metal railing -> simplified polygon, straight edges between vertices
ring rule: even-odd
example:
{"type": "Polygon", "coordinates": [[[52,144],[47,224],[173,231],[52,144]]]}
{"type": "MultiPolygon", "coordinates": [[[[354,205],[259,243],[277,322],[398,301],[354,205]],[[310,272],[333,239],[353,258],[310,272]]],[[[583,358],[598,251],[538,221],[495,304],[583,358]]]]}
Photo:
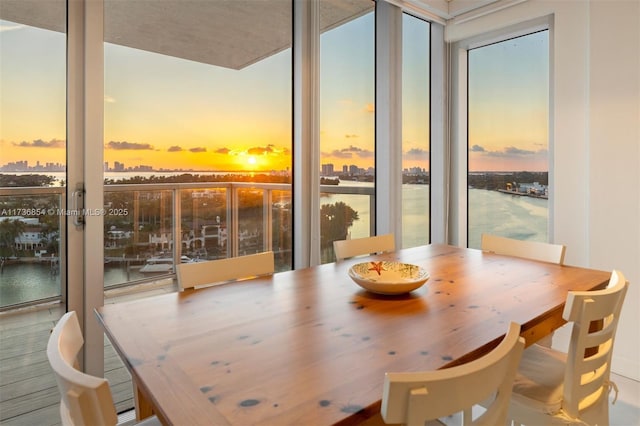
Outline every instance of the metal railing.
{"type": "MultiPolygon", "coordinates": [[[[149,260],[157,246],[171,250],[170,257],[173,265],[177,264],[201,242],[201,251],[208,239],[217,241],[216,253],[202,257],[209,258],[238,256],[254,251],[273,250],[276,255],[276,270],[292,269],[291,246],[292,242],[291,185],[271,183],[220,182],[199,183],[115,184],[104,186],[104,211],[105,237],[104,241],[105,263],[115,262],[127,268],[126,280],[104,284],[108,288],[132,285],[158,278],[164,274],[130,277],[129,268],[142,269],[142,265],[149,260]],[[206,235],[208,229],[216,230],[218,236],[206,235]],[[110,256],[110,252],[117,252],[119,256],[110,256]],[[144,211],[145,208],[158,211],[144,211]]],[[[66,217],[66,187],[21,187],[17,188],[0,188],[0,206],[16,206],[24,200],[23,210],[11,210],[11,212],[37,213],[0,216],[21,216],[33,219],[52,214],[57,217],[59,275],[60,285],[59,297],[64,298],[66,275],[65,249],[66,217]],[[46,196],[54,197],[47,201],[46,196]]],[[[370,215],[369,232],[373,236],[375,223],[374,187],[321,185],[322,195],[355,195],[367,197],[370,215]]],[[[25,300],[9,307],[43,301],[40,297],[36,300],[25,300]]],[[[173,269],[167,269],[164,276],[174,276],[173,269]]]]}

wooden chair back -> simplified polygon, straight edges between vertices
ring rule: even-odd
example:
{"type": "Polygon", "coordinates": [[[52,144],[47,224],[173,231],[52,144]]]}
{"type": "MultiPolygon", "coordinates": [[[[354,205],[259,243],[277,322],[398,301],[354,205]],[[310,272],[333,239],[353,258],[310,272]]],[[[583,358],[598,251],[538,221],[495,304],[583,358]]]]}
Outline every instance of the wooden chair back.
{"type": "Polygon", "coordinates": [[[572,418],[580,418],[580,412],[607,399],[604,404],[608,403],[608,388],[614,339],[621,310],[628,286],[624,276],[620,271],[614,270],[607,288],[599,291],[569,291],[563,314],[564,319],[573,323],[564,381],[563,408],[572,418]],[[593,324],[602,324],[594,329],[593,324]]]}
{"type": "Polygon", "coordinates": [[[208,261],[200,262],[182,263],[177,266],[177,277],[179,286],[181,290],[207,285],[223,283],[225,282],[262,275],[273,274],[275,269],[274,262],[274,253],[271,251],[236,257],[208,261]]]}
{"type": "Polygon", "coordinates": [[[506,255],[559,264],[563,265],[566,247],[564,245],[531,241],[525,241],[514,239],[488,234],[482,234],[481,250],[491,252],[498,254],[506,255]]]}
{"type": "Polygon", "coordinates": [[[84,425],[117,425],[118,418],[109,385],[106,379],[85,374],[77,369],[77,355],[82,347],[84,341],[76,313],[72,311],[62,316],[54,328],[50,336],[47,347],[47,357],[54,372],[61,396],[60,413],[63,426],[84,425]]]}
{"type": "Polygon", "coordinates": [[[445,417],[462,411],[464,425],[495,425],[506,424],[507,415],[513,382],[524,347],[524,339],[520,337],[520,325],[511,322],[507,333],[500,344],[488,354],[474,361],[461,365],[436,371],[418,372],[386,373],[385,377],[381,413],[385,423],[399,423],[411,426],[424,425],[426,421],[445,417]],[[492,400],[484,406],[488,408],[478,419],[471,419],[471,407],[486,400],[492,400]]]}
{"type": "Polygon", "coordinates": [[[375,253],[388,252],[395,251],[395,239],[393,234],[383,234],[385,235],[380,235],[355,239],[337,240],[333,242],[334,251],[337,261],[356,256],[367,255],[375,253]]]}

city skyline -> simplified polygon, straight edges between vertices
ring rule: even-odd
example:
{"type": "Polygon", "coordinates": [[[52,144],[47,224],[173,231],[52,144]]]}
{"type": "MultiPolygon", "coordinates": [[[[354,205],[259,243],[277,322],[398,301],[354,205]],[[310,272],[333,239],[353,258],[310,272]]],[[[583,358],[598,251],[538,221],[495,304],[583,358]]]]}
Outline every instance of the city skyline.
{"type": "MultiPolygon", "coordinates": [[[[137,171],[148,172],[225,172],[229,170],[199,169],[161,168],[157,169],[147,165],[140,164],[127,166],[125,163],[118,162],[114,162],[113,167],[109,166],[110,162],[105,162],[105,171],[114,172],[133,172],[137,171]],[[123,168],[116,168],[117,163],[123,168]]],[[[0,173],[13,172],[25,172],[50,169],[56,169],[60,172],[66,171],[66,166],[61,163],[46,163],[42,166],[37,160],[35,166],[29,166],[29,160],[18,160],[18,161],[0,164],[0,173]]],[[[352,164],[343,164],[338,167],[331,163],[322,163],[320,170],[321,175],[332,175],[347,174],[356,167],[360,173],[374,173],[376,168],[372,167],[365,169],[352,164]]],[[[549,173],[545,170],[539,171],[513,169],[515,170],[482,170],[470,171],[468,175],[474,175],[491,173],[500,174],[507,174],[524,172],[549,173]]],[[[404,167],[402,172],[411,173],[431,173],[428,169],[417,167],[404,167]]],[[[273,169],[271,170],[256,170],[252,171],[236,170],[232,170],[229,172],[245,172],[249,173],[254,172],[290,172],[290,169],[277,170],[273,169]]]]}
{"type": "MultiPolygon", "coordinates": [[[[156,169],[237,170],[283,170],[291,166],[291,50],[287,49],[237,71],[105,43],[105,110],[104,161],[148,165],[156,169]],[[264,75],[270,76],[267,84],[264,75]]],[[[4,163],[38,157],[43,162],[64,163],[66,155],[65,35],[0,20],[2,67],[2,101],[3,125],[0,134],[0,162],[4,163]]],[[[470,125],[470,170],[547,170],[547,126],[530,125],[532,118],[538,119],[546,107],[548,87],[531,76],[531,71],[549,65],[540,60],[540,44],[519,40],[497,49],[487,49],[486,60],[492,67],[479,66],[476,80],[484,83],[484,88],[475,89],[471,80],[470,93],[490,93],[490,102],[470,100],[470,115],[475,114],[479,126],[470,125]],[[505,60],[509,45],[528,44],[517,58],[518,72],[505,72],[509,79],[496,71],[505,60]],[[492,123],[496,115],[505,115],[508,119],[497,134],[492,123]],[[521,102],[529,110],[517,117],[521,102]],[[519,90],[515,100],[513,88],[517,85],[519,90]]],[[[373,14],[369,14],[322,34],[321,41],[323,91],[321,95],[321,163],[347,161],[365,169],[373,166],[374,126],[373,55],[373,14]],[[367,42],[343,47],[349,40],[358,38],[367,42]],[[355,47],[358,54],[350,56],[355,47]],[[359,86],[351,91],[350,84],[359,86]]],[[[422,133],[403,126],[403,133],[413,140],[403,140],[403,167],[429,168],[429,145],[415,145],[414,136],[422,133]]],[[[411,103],[402,105],[406,111],[412,108],[411,103]]]]}
{"type": "MultiPolygon", "coordinates": [[[[152,166],[141,164],[137,164],[132,166],[118,161],[112,163],[104,162],[104,172],[225,172],[225,170],[203,169],[183,169],[179,168],[169,169],[161,168],[157,169],[152,166]]],[[[66,172],[66,166],[61,163],[49,163],[41,164],[37,160],[35,165],[29,165],[29,160],[20,160],[0,165],[0,173],[7,172],[26,172],[35,171],[66,172]]],[[[321,175],[330,176],[336,176],[340,174],[361,174],[372,173],[376,170],[372,166],[366,169],[361,168],[354,164],[343,164],[338,168],[334,168],[334,164],[330,163],[323,163],[321,166],[321,175]]],[[[427,169],[416,167],[412,167],[403,169],[404,172],[413,173],[427,173],[427,169]]],[[[233,172],[269,172],[269,170],[256,170],[252,171],[238,170],[233,170],[233,172]]],[[[290,168],[279,170],[272,169],[271,172],[290,172],[290,168]]]]}

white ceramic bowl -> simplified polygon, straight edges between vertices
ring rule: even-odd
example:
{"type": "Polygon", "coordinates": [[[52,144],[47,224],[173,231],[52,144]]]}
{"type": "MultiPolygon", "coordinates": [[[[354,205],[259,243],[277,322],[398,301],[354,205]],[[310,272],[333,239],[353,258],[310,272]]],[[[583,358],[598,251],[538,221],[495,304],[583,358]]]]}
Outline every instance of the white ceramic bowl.
{"type": "Polygon", "coordinates": [[[355,264],[349,270],[349,276],[359,285],[369,291],[380,294],[391,295],[407,293],[420,287],[429,279],[429,275],[424,269],[419,266],[405,263],[386,261],[379,262],[368,262],[355,264]]]}

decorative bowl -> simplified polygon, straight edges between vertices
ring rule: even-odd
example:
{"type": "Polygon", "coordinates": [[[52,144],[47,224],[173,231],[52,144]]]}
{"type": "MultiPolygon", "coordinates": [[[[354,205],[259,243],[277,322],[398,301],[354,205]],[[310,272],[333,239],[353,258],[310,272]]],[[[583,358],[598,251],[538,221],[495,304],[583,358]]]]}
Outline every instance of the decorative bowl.
{"type": "Polygon", "coordinates": [[[416,265],[404,263],[388,261],[381,261],[379,262],[368,262],[355,264],[349,270],[349,275],[356,283],[370,292],[387,295],[393,295],[407,293],[421,287],[429,278],[429,274],[422,268],[416,265]]]}

